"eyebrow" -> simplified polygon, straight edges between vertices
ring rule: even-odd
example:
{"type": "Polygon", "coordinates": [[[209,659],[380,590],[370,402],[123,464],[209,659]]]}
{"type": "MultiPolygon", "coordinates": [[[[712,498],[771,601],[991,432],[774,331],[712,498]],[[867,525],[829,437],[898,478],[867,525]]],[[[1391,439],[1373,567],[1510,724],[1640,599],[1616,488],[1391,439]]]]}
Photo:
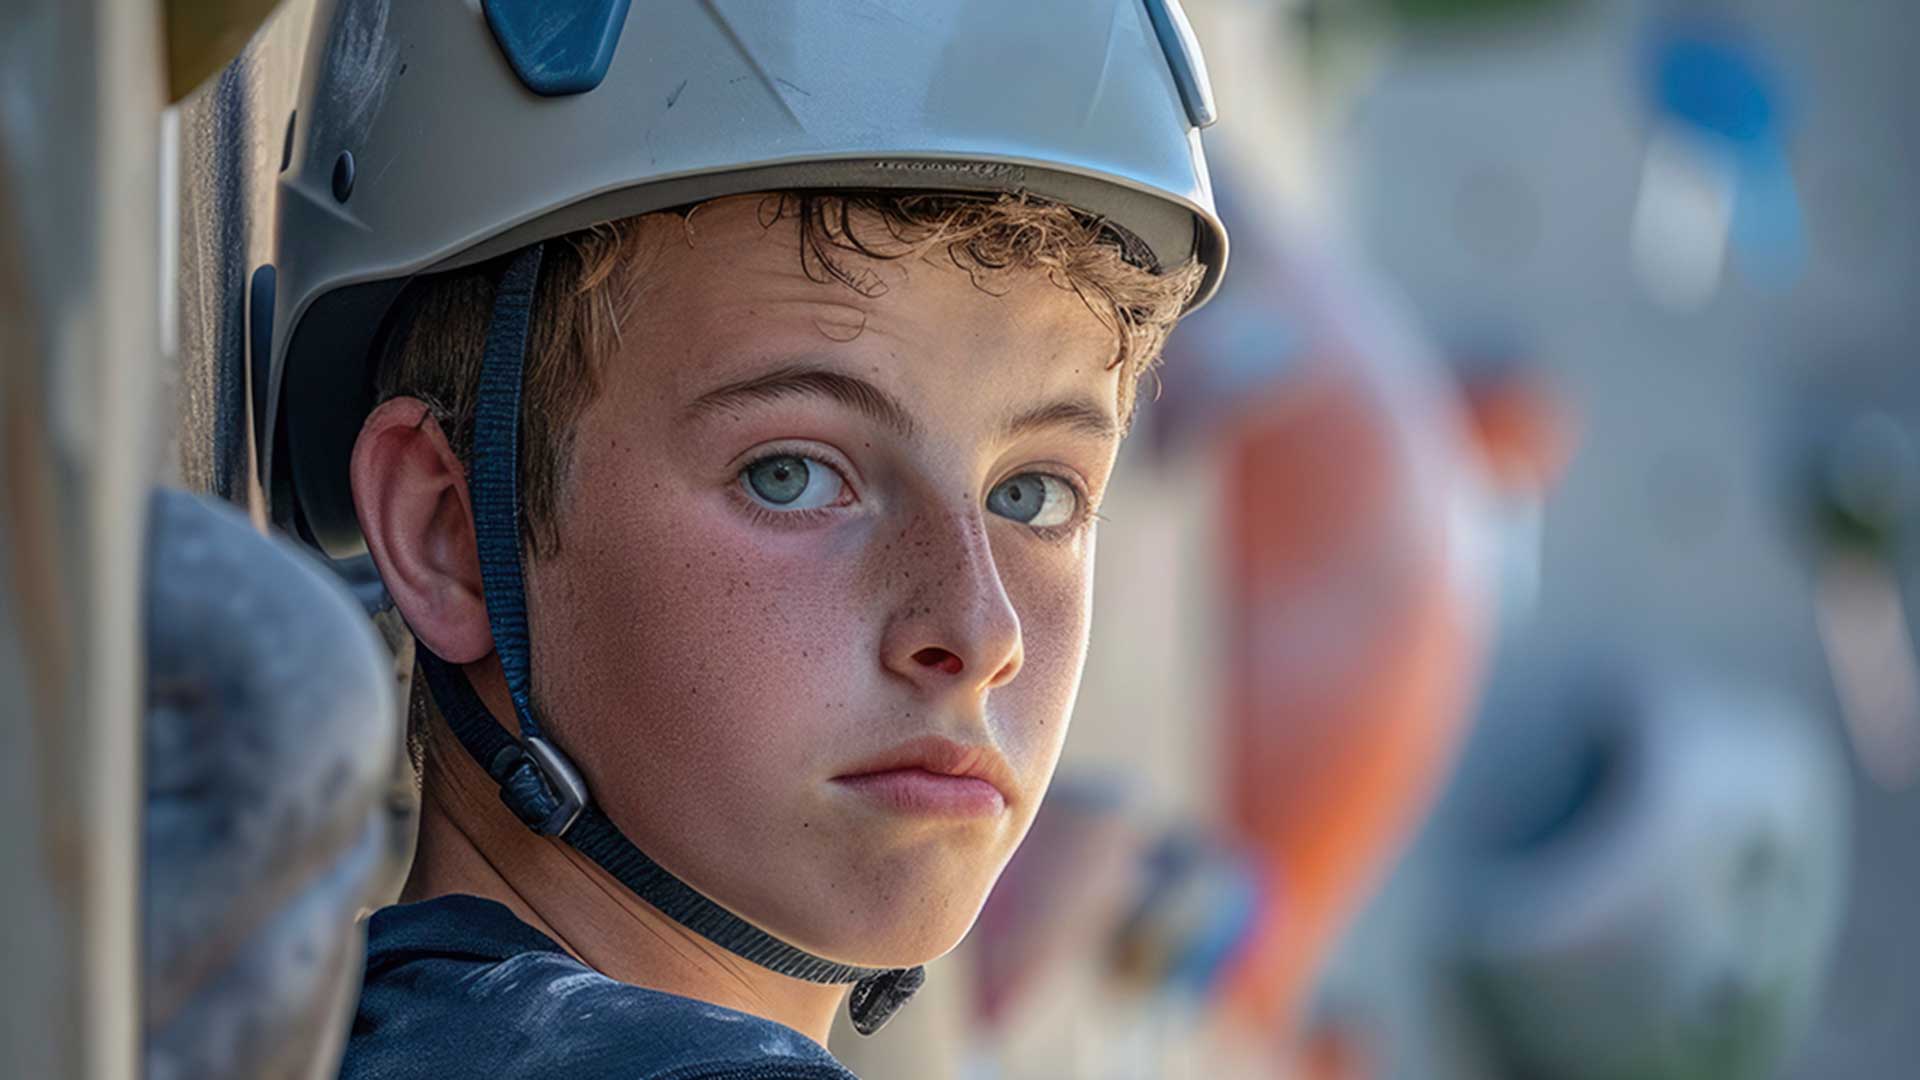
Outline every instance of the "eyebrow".
{"type": "Polygon", "coordinates": [[[1064,427],[1106,441],[1117,441],[1121,435],[1120,423],[1107,411],[1088,399],[1069,399],[1050,403],[1019,413],[1007,421],[1003,427],[1004,433],[1010,438],[1039,429],[1051,427],[1064,427]]]}
{"type": "Polygon", "coordinates": [[[703,416],[730,411],[743,405],[770,402],[793,397],[824,397],[850,407],[908,439],[914,438],[917,427],[908,411],[891,395],[863,379],[830,369],[803,365],[792,365],[752,378],[720,387],[701,395],[687,409],[689,416],[703,416]]]}
{"type": "MultiPolygon", "coordinates": [[[[732,411],[745,405],[771,402],[794,397],[823,397],[847,406],[910,440],[919,429],[909,411],[892,395],[864,379],[829,368],[797,364],[710,390],[691,402],[686,411],[690,417],[703,417],[732,411]]],[[[1088,398],[1055,401],[1012,415],[1002,426],[1002,435],[1011,438],[1043,428],[1064,427],[1102,440],[1117,441],[1122,433],[1118,421],[1088,398]]]]}

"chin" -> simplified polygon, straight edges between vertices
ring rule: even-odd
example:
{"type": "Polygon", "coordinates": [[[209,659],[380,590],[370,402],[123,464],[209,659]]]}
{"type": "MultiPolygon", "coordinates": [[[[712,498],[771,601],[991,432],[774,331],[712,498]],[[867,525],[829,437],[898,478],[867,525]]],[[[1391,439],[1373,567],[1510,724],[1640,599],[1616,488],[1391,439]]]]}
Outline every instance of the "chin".
{"type": "Polygon", "coordinates": [[[953,950],[971,929],[983,905],[990,884],[972,888],[901,888],[876,890],[850,905],[843,890],[836,890],[822,906],[835,914],[830,924],[812,926],[811,950],[836,961],[868,967],[905,967],[927,963],[953,950]]]}
{"type": "Polygon", "coordinates": [[[851,946],[839,960],[867,967],[890,968],[922,965],[942,957],[957,947],[971,929],[977,913],[976,909],[964,920],[940,920],[938,925],[923,923],[899,926],[878,925],[870,927],[857,946],[851,946]]]}

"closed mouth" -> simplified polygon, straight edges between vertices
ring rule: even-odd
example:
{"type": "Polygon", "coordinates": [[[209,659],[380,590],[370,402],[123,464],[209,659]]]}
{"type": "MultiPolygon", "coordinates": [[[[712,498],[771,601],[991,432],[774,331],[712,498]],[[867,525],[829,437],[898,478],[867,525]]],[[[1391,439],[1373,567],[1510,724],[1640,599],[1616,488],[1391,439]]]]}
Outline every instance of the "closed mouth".
{"type": "Polygon", "coordinates": [[[900,810],[959,816],[984,816],[1001,813],[1012,800],[1011,771],[997,749],[987,744],[963,744],[936,735],[909,741],[861,763],[833,778],[844,786],[872,795],[900,810]]]}

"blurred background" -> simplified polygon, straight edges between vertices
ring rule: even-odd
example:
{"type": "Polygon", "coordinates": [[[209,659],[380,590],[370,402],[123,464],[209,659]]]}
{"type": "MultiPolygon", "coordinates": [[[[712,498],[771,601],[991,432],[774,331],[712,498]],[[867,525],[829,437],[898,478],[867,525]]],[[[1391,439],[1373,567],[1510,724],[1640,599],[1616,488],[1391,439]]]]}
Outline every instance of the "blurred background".
{"type": "MultiPolygon", "coordinates": [[[[1056,788],[972,936],[880,1037],[836,1037],[834,1049],[867,1078],[1296,1077],[1308,1080],[1510,1080],[1910,1076],[1920,1069],[1920,933],[1908,921],[1920,875],[1920,687],[1913,634],[1920,468],[1920,228],[1915,5],[1894,0],[1187,0],[1222,110],[1206,141],[1234,247],[1226,289],[1176,333],[1104,510],[1093,652],[1056,788]]],[[[308,922],[207,957],[152,933],[134,994],[133,933],[249,878],[154,870],[201,826],[137,808],[136,659],[132,591],[142,556],[138,494],[157,480],[257,514],[247,366],[248,307],[308,28],[306,2],[173,5],[143,29],[132,3],[21,4],[0,15],[0,435],[7,447],[0,669],[24,720],[0,725],[12,887],[0,892],[7,955],[25,962],[4,1000],[7,1075],[126,1075],[113,1047],[147,1046],[153,1075],[212,1075],[192,1057],[220,1029],[225,1063],[260,1059],[273,1033],[339,1013],[340,916],[391,888],[406,845],[328,821],[407,820],[409,789],[388,781],[393,745],[355,765],[362,782],[301,811],[334,845],[275,873],[308,922]],[[194,1002],[243,1001],[277,978],[284,1001],[243,1039],[194,1002]],[[265,961],[239,980],[228,969],[288,941],[308,946],[298,987],[265,961]],[[134,896],[133,821],[146,823],[145,901],[134,896]],[[99,221],[73,243],[56,222],[99,221]],[[50,594],[85,600],[56,618],[50,594]]],[[[166,764],[196,742],[150,718],[148,802],[193,786],[166,764]]],[[[149,718],[187,708],[146,694],[149,718]]],[[[366,715],[365,698],[323,708],[366,715]]]]}

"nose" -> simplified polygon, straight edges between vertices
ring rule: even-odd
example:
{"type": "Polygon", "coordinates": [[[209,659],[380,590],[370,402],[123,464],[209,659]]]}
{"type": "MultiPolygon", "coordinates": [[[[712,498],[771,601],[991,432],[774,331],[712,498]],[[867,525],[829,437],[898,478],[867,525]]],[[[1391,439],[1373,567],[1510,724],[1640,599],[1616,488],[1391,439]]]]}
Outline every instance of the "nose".
{"type": "Polygon", "coordinates": [[[957,509],[917,519],[890,550],[900,557],[888,576],[901,584],[898,601],[882,637],[882,662],[890,672],[930,693],[957,690],[980,692],[1010,683],[1021,667],[1023,650],[1019,618],[1004,587],[983,522],[977,513],[957,509]]]}

